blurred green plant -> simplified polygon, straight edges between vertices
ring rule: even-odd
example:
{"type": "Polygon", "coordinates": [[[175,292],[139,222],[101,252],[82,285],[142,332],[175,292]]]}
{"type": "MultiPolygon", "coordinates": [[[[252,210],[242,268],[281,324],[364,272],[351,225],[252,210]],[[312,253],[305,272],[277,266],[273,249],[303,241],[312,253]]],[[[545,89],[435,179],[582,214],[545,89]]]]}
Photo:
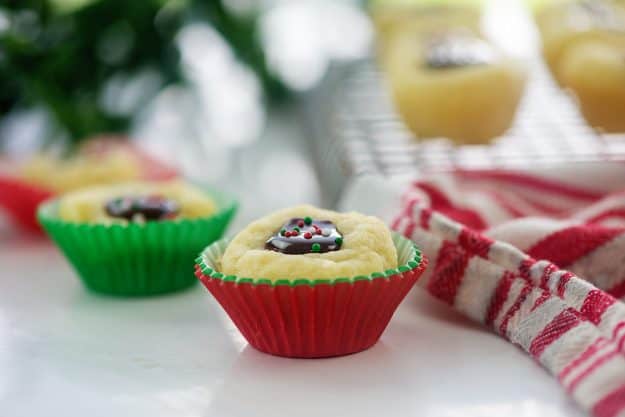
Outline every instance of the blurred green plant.
{"type": "Polygon", "coordinates": [[[59,130],[73,141],[79,141],[97,133],[123,133],[128,129],[132,115],[117,114],[103,106],[101,96],[104,86],[115,74],[130,76],[146,69],[156,69],[163,85],[184,82],[179,66],[179,58],[175,43],[175,35],[185,22],[199,19],[211,23],[231,45],[236,55],[257,73],[270,99],[278,99],[285,96],[286,90],[267,70],[262,49],[256,39],[257,15],[237,16],[229,12],[220,0],[9,0],[0,6],[0,117],[13,109],[42,105],[50,112],[59,130]]]}

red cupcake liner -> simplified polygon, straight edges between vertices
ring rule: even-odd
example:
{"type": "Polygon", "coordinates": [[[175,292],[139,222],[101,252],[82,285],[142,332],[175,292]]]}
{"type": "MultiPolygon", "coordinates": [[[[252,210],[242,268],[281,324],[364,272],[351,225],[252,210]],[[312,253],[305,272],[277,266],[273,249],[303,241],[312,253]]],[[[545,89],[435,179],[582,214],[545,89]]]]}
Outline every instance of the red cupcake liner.
{"type": "Polygon", "coordinates": [[[0,206],[8,215],[10,220],[26,231],[41,233],[42,230],[36,219],[36,213],[38,205],[54,195],[52,192],[43,188],[28,184],[18,179],[5,176],[0,176],[0,206]]]}
{"type": "Polygon", "coordinates": [[[196,263],[195,274],[220,304],[249,343],[258,350],[273,355],[300,358],[318,358],[345,355],[365,350],[374,345],[379,339],[400,303],[424,271],[427,261],[419,253],[419,262],[411,262],[411,266],[365,277],[351,279],[321,280],[298,280],[294,282],[241,279],[219,276],[222,274],[208,272],[196,263]]]}

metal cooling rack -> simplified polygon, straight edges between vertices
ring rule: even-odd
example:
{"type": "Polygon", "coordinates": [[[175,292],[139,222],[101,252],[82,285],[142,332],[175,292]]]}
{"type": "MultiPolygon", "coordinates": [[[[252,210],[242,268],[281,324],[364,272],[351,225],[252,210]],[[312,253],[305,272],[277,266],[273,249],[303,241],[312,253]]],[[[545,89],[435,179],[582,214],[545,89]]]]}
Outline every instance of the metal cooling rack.
{"type": "Polygon", "coordinates": [[[508,132],[488,145],[455,146],[447,139],[417,140],[400,119],[394,109],[382,76],[370,60],[334,67],[312,104],[311,109],[316,115],[313,128],[317,132],[314,144],[320,181],[330,191],[332,203],[348,177],[365,174],[379,174],[387,176],[404,176],[451,169],[520,168],[542,164],[554,164],[578,162],[625,161],[625,134],[601,134],[587,125],[570,95],[556,85],[541,60],[530,64],[528,82],[513,125],[508,132]]]}

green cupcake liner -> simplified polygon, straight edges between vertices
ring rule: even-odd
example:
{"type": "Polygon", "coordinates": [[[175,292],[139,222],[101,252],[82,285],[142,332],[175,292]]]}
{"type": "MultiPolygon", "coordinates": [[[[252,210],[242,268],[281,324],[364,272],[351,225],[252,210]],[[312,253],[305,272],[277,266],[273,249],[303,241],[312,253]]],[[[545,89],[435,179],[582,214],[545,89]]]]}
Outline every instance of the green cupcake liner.
{"type": "Polygon", "coordinates": [[[143,224],[130,223],[125,225],[115,224],[110,225],[66,222],[58,217],[58,199],[51,200],[41,205],[38,210],[38,220],[48,234],[61,250],[75,269],[83,283],[91,290],[103,293],[126,296],[141,296],[171,292],[185,288],[197,282],[193,274],[193,261],[202,248],[222,237],[237,208],[236,201],[222,193],[212,190],[206,190],[207,194],[217,203],[218,211],[214,215],[204,218],[151,222],[143,224]]]}

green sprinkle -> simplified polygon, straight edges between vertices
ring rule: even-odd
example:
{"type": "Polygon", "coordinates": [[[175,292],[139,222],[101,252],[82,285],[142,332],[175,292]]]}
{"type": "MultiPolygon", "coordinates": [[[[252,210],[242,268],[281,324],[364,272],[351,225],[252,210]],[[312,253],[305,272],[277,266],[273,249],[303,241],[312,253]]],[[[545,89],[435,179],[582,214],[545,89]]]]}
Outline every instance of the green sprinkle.
{"type": "Polygon", "coordinates": [[[282,228],[284,229],[281,229],[280,234],[282,236],[284,236],[286,233],[286,229],[282,228]]]}
{"type": "Polygon", "coordinates": [[[338,237],[335,239],[335,243],[338,245],[341,245],[343,243],[343,239],[342,237],[338,237]]]}
{"type": "Polygon", "coordinates": [[[307,215],[304,219],[304,223],[307,225],[311,225],[312,223],[312,218],[308,216],[307,215]]]}
{"type": "Polygon", "coordinates": [[[312,252],[320,252],[321,248],[320,244],[318,243],[313,243],[311,247],[312,252]]]}
{"type": "Polygon", "coordinates": [[[295,226],[293,230],[298,232],[299,233],[300,232],[300,228],[296,227],[295,226]]]}

